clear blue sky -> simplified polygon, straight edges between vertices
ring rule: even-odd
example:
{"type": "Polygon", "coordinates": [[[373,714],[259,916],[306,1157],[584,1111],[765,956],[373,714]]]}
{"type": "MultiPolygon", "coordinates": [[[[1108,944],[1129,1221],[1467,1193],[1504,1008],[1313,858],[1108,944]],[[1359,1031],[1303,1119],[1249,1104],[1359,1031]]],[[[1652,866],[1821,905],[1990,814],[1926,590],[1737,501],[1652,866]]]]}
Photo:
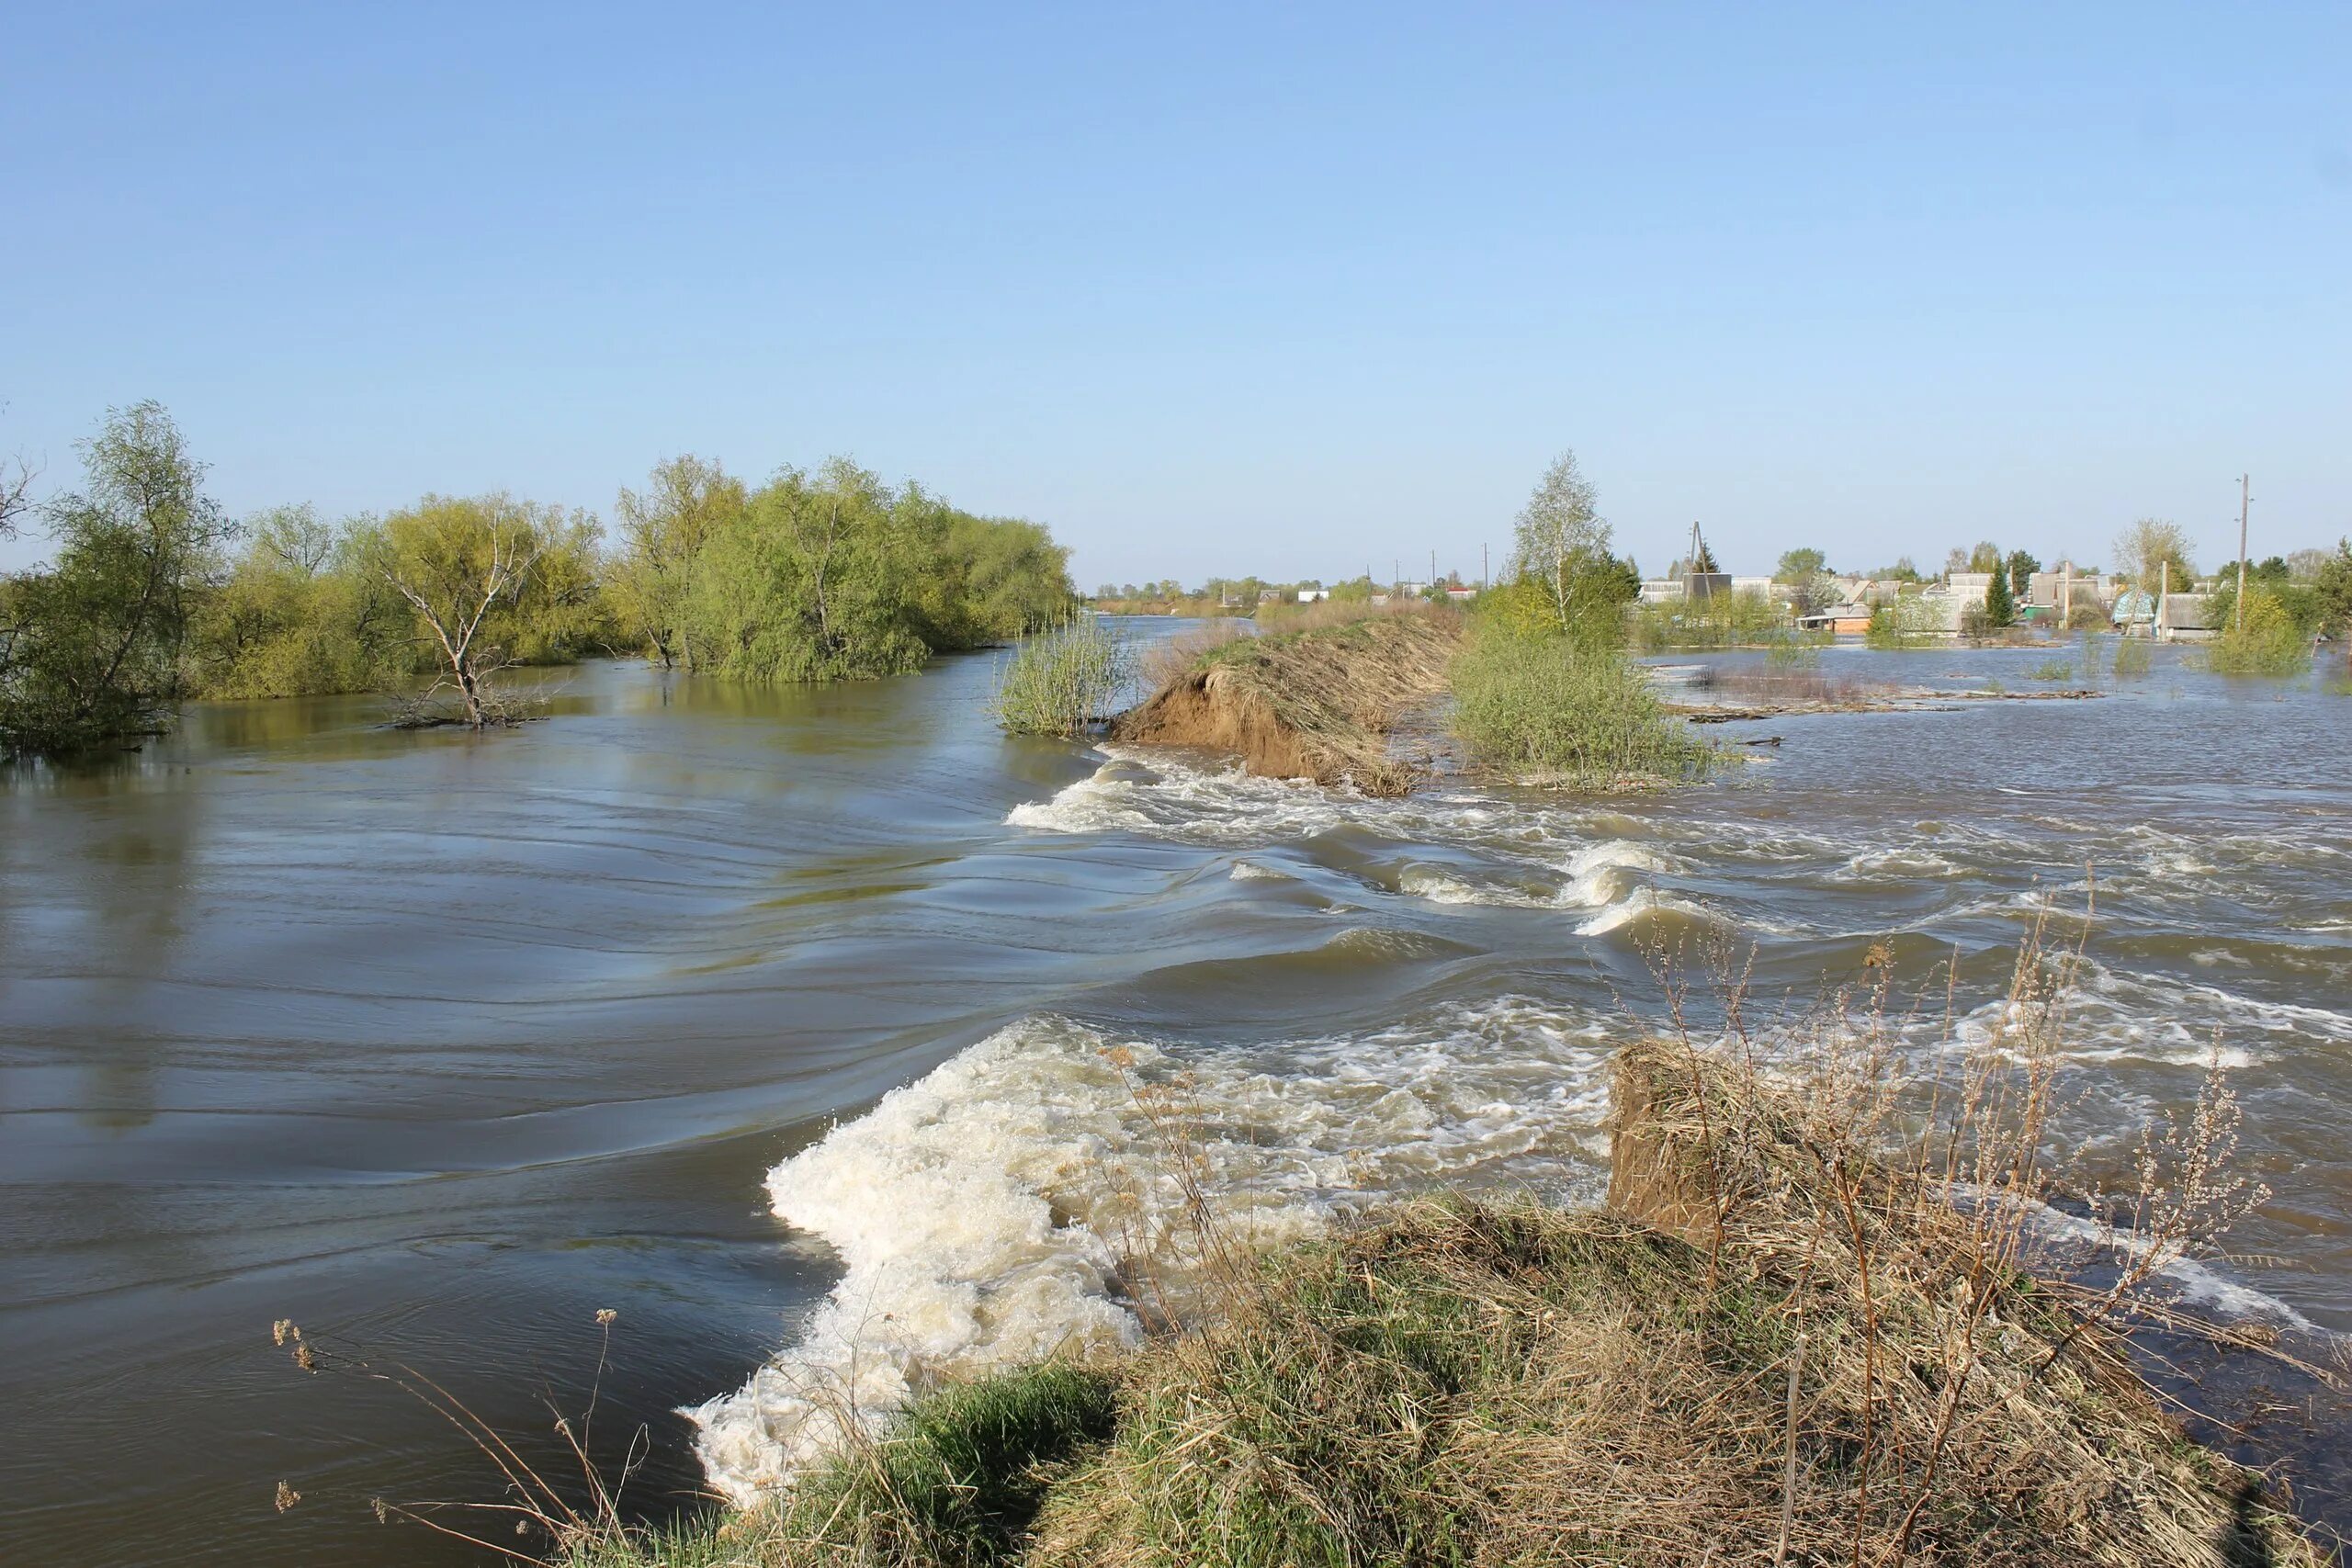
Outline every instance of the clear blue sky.
{"type": "Polygon", "coordinates": [[[1730,566],[1754,570],[1798,542],[1860,568],[1977,539],[2093,559],[2135,514],[2181,520],[2209,562],[2234,553],[2235,475],[2254,470],[2256,555],[2352,531],[2352,6],[1270,7],[526,7],[28,5],[11,14],[0,109],[0,444],[71,479],[74,443],[107,405],[156,397],[177,415],[232,510],[304,499],[338,513],[492,487],[599,510],[661,456],[694,450],[750,474],[842,452],[978,510],[1038,516],[1072,545],[1081,582],[1216,572],[1334,576],[1400,558],[1475,571],[1550,456],[1573,445],[1640,564],[1661,568],[1698,517],[1730,566]]]}

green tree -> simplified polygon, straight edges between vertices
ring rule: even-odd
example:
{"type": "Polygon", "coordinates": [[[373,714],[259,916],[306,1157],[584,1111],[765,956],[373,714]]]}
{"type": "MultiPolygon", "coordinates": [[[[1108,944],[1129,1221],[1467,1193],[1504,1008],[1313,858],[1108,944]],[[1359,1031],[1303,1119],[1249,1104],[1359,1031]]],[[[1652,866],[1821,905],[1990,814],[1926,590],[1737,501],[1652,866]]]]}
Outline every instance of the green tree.
{"type": "Polygon", "coordinates": [[[1800,617],[1814,614],[1826,607],[1834,598],[1835,591],[1824,552],[1808,547],[1786,551],[1780,559],[1773,580],[1789,587],[1792,610],[1800,617]]]}
{"type": "Polygon", "coordinates": [[[593,588],[594,524],[562,513],[495,494],[478,498],[425,497],[417,506],[392,514],[356,545],[368,568],[413,610],[418,637],[441,672],[433,689],[454,688],[460,697],[463,721],[477,730],[502,716],[488,687],[492,676],[520,657],[554,655],[577,631],[593,588]]]}
{"type": "Polygon", "coordinates": [[[2323,558],[2315,568],[2313,588],[2319,628],[2346,648],[2347,658],[2352,660],[2352,540],[2341,540],[2335,553],[2323,558]]]}
{"type": "Polygon", "coordinates": [[[606,566],[605,586],[620,634],[666,669],[682,661],[692,671],[694,649],[684,629],[703,551],[717,532],[741,520],[750,503],[743,482],[727,474],[721,465],[686,454],[656,465],[643,491],[622,489],[615,509],[620,545],[606,566]]]}
{"type": "Polygon", "coordinates": [[[2031,577],[2041,570],[2041,561],[2022,548],[2011,552],[2007,558],[2007,570],[2009,589],[2015,604],[2021,605],[2030,601],[2031,577]]]}
{"type": "Polygon", "coordinates": [[[1984,625],[1992,630],[2012,626],[2017,621],[2017,602],[2011,589],[2011,580],[2008,572],[2000,569],[1996,559],[1996,568],[1990,573],[1984,607],[1984,625]]]}
{"type": "Polygon", "coordinates": [[[204,472],[162,405],[150,401],[109,412],[97,434],[80,445],[85,470],[85,489],[58,498],[46,509],[58,548],[53,567],[11,579],[0,599],[0,750],[54,754],[119,744],[159,731],[182,689],[182,663],[193,607],[233,529],[201,489],[204,472]]]}
{"type": "Polygon", "coordinates": [[[756,493],[745,516],[712,539],[688,622],[699,666],[757,680],[811,681],[909,673],[920,668],[931,650],[916,628],[915,587],[933,558],[919,529],[908,526],[895,509],[898,497],[876,475],[838,457],[812,476],[786,468],[756,493]]]}
{"type": "Polygon", "coordinates": [[[1998,573],[2004,570],[2004,560],[1997,546],[1990,541],[1980,541],[1970,553],[1966,570],[1973,573],[1998,573]]]}
{"type": "Polygon", "coordinates": [[[2193,582],[2196,575],[2189,553],[2190,541],[2184,528],[2165,519],[2142,518],[2120,534],[2113,544],[2119,570],[2137,588],[2153,595],[2164,590],[2168,581],[2173,590],[2184,590],[2193,582]]]}
{"type": "Polygon", "coordinates": [[[398,681],[414,668],[411,613],[393,590],[357,558],[352,544],[362,525],[331,526],[306,505],[273,509],[245,522],[245,546],[197,612],[190,659],[194,694],[208,697],[253,698],[382,688],[398,681]]]}
{"type": "Polygon", "coordinates": [[[1598,514],[1596,489],[1582,474],[1573,451],[1565,451],[1546,468],[1515,522],[1515,576],[1540,590],[1558,630],[1567,633],[1589,606],[1579,602],[1579,589],[1594,570],[1611,566],[1611,529],[1598,514]]]}

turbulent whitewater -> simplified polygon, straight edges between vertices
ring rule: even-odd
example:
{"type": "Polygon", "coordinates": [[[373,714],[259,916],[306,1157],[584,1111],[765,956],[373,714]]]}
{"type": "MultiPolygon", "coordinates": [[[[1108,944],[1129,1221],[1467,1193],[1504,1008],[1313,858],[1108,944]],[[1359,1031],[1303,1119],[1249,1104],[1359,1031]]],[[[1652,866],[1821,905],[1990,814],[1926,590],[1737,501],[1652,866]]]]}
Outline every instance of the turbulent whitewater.
{"type": "Polygon", "coordinates": [[[1520,998],[1509,998],[1363,1036],[1270,1042],[1257,1048],[1182,1054],[1051,1017],[1024,1021],[977,1044],[775,1168],[767,1185],[777,1214],[833,1246],[844,1274],[793,1346],[739,1391],[692,1412],[711,1483],[740,1503],[774,1489],[837,1440],[842,1419],[883,1416],[935,1382],[1062,1353],[1103,1353],[1137,1343],[1145,1314],[1176,1307],[1198,1261],[1202,1231],[1187,1215],[1187,1181],[1205,1191],[1218,1235],[1255,1247],[1313,1235],[1335,1214],[1374,1197],[1438,1183],[1532,1190],[1566,1200],[1598,1191],[1607,1039],[1520,998]]]}

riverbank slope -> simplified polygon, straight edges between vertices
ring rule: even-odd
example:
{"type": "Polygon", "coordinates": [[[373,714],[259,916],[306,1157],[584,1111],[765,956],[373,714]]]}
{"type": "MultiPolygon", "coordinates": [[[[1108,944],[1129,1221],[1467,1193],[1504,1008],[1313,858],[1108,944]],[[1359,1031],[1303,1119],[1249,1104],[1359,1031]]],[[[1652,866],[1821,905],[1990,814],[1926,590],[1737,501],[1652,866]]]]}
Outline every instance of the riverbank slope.
{"type": "Polygon", "coordinates": [[[1962,1213],[1924,1183],[1837,1143],[1812,1105],[1724,1062],[1654,1043],[1618,1057],[1610,1203],[1597,1212],[1448,1200],[1403,1203],[1317,1243],[1253,1258],[1207,1239],[1216,1311],[1111,1368],[1057,1362],[941,1392],[803,1479],[788,1500],[658,1537],[576,1541],[568,1568],[880,1562],[920,1568],[976,1564],[1344,1563],[1749,1564],[1904,1560],[1956,1563],[2317,1564],[2324,1560],[2265,1495],[2259,1478],[2185,1438],[2107,1332],[2063,1285],[2019,1269],[1980,1213],[1962,1213]]]}

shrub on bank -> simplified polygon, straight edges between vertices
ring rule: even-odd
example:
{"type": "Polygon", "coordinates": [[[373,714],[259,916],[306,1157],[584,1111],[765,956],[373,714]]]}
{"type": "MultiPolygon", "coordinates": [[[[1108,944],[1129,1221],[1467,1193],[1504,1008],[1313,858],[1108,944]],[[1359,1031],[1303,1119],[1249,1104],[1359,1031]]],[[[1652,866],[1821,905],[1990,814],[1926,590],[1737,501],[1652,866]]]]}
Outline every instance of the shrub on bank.
{"type": "Polygon", "coordinates": [[[1619,652],[1581,649],[1565,637],[1524,637],[1492,626],[1480,628],[1453,665],[1453,728],[1478,765],[1516,779],[1572,787],[1605,789],[1701,779],[1720,761],[1720,753],[1665,711],[1643,671],[1619,652]]]}

